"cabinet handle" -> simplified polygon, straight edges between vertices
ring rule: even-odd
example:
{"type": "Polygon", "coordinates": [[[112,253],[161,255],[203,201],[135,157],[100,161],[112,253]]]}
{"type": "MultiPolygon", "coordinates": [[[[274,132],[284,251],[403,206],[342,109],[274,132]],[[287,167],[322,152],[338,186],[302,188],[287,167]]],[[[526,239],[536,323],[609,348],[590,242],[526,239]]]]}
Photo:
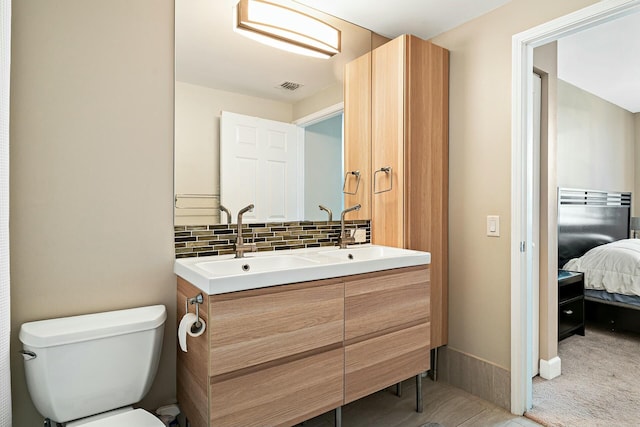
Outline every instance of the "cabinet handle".
{"type": "Polygon", "coordinates": [[[392,167],[388,166],[387,167],[383,167],[379,169],[374,172],[373,181],[373,186],[374,194],[378,194],[390,191],[393,189],[393,178],[392,167]],[[385,172],[384,173],[389,175],[390,177],[390,184],[389,188],[382,190],[376,190],[376,175],[381,172],[385,172]]]}
{"type": "Polygon", "coordinates": [[[563,313],[566,315],[573,315],[573,310],[567,309],[569,310],[563,310],[563,313]]]}
{"type": "Polygon", "coordinates": [[[361,176],[359,170],[355,170],[357,171],[347,171],[345,174],[344,182],[343,187],[343,194],[354,195],[357,193],[359,187],[361,176]],[[354,175],[356,178],[356,187],[354,192],[350,192],[346,191],[346,186],[349,175],[354,175]]]}

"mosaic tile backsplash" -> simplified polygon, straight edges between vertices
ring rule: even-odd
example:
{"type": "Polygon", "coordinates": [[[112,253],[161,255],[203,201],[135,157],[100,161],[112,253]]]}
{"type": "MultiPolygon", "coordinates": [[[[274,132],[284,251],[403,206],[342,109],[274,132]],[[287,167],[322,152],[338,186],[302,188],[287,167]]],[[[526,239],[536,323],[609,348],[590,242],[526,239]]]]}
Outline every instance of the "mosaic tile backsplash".
{"type": "MultiPolygon", "coordinates": [[[[258,251],[268,251],[329,246],[337,246],[340,232],[340,221],[296,221],[292,222],[243,224],[243,236],[247,242],[256,244],[258,251]]],[[[234,244],[237,234],[236,226],[232,224],[220,224],[216,225],[184,226],[175,226],[175,248],[176,258],[180,258],[230,254],[234,253],[234,244]]],[[[366,230],[366,243],[370,243],[370,220],[353,220],[344,222],[347,229],[357,228],[366,230]]]]}

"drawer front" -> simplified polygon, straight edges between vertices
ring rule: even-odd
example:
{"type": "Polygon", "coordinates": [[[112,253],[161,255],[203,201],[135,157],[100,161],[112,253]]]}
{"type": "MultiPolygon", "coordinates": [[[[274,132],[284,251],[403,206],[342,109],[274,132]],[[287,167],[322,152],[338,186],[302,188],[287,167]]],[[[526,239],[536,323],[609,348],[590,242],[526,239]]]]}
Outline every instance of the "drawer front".
{"type": "Polygon", "coordinates": [[[311,351],[324,347],[342,343],[344,328],[344,287],[340,280],[331,280],[275,287],[218,296],[211,296],[208,327],[210,340],[210,375],[214,376],[250,367],[283,358],[311,351]]]}
{"type": "Polygon", "coordinates": [[[260,427],[291,426],[340,406],[343,402],[343,377],[344,357],[343,348],[334,350],[265,369],[219,382],[212,382],[210,404],[211,426],[220,427],[260,427]]]}
{"type": "Polygon", "coordinates": [[[560,337],[566,332],[576,327],[581,326],[584,322],[584,298],[579,298],[568,303],[560,304],[558,310],[558,331],[560,337]]]}
{"type": "Polygon", "coordinates": [[[425,371],[430,368],[430,350],[429,346],[430,332],[430,324],[426,323],[350,345],[345,348],[345,404],[353,401],[425,371]]]}
{"type": "Polygon", "coordinates": [[[430,299],[429,272],[426,267],[412,267],[408,268],[361,275],[347,281],[345,285],[345,337],[347,341],[378,334],[406,325],[430,321],[430,299]]]}

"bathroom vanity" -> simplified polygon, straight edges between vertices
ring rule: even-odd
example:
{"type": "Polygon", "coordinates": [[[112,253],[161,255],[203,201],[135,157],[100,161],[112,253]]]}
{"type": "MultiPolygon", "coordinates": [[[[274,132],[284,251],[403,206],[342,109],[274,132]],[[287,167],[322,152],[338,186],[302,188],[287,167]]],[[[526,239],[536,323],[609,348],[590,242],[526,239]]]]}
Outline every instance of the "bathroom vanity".
{"type": "Polygon", "coordinates": [[[430,363],[430,296],[429,271],[430,253],[367,245],[362,247],[327,251],[294,250],[286,254],[256,254],[246,258],[234,259],[227,256],[177,260],[175,270],[178,275],[177,302],[179,320],[185,313],[186,300],[202,292],[203,300],[198,312],[206,324],[205,334],[187,339],[187,352],[178,350],[177,367],[177,389],[179,406],[193,427],[214,426],[290,426],[336,408],[428,370],[430,363]],[[228,273],[225,266],[238,264],[238,274],[228,273]],[[299,261],[282,261],[288,256],[299,261]],[[264,265],[274,265],[274,272],[264,265]]]}

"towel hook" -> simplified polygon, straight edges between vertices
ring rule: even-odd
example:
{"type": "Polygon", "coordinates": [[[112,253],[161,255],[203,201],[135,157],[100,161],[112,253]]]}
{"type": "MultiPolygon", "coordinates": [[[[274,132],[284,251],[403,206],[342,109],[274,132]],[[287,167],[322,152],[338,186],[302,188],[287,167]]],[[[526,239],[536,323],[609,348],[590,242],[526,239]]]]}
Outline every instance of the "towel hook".
{"type": "Polygon", "coordinates": [[[350,195],[354,195],[357,193],[359,186],[361,177],[359,169],[354,171],[346,171],[343,186],[343,193],[346,194],[350,195]],[[354,191],[350,192],[346,190],[347,185],[347,181],[350,174],[356,177],[356,187],[354,191]]]}
{"type": "Polygon", "coordinates": [[[393,178],[392,167],[390,166],[385,166],[387,167],[382,167],[374,172],[373,183],[374,188],[373,190],[374,194],[378,194],[390,191],[393,189],[393,178]],[[384,173],[389,176],[390,180],[390,183],[388,188],[381,190],[376,190],[376,175],[379,173],[384,173]]]}

